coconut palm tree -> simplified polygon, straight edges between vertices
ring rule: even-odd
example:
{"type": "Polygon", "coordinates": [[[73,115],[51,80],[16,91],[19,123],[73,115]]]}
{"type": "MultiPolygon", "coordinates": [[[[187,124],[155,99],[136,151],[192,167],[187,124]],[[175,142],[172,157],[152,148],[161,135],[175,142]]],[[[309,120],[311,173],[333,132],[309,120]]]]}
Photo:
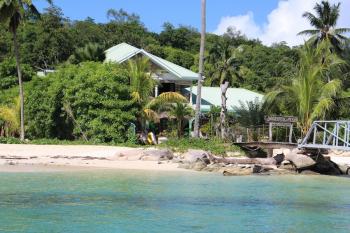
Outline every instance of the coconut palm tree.
{"type": "Polygon", "coordinates": [[[194,137],[199,138],[199,126],[200,116],[201,96],[201,89],[203,81],[203,77],[204,59],[205,42],[206,26],[206,0],[201,0],[201,40],[200,45],[199,66],[199,74],[197,88],[197,94],[196,103],[195,114],[194,133],[194,137]]]}
{"type": "Polygon", "coordinates": [[[315,50],[309,45],[306,44],[304,48],[300,50],[300,57],[299,72],[292,82],[290,86],[285,86],[280,90],[274,91],[269,93],[265,96],[266,106],[268,109],[270,104],[278,104],[282,102],[286,105],[290,112],[297,113],[300,127],[305,136],[313,121],[317,119],[323,119],[326,115],[335,105],[335,98],[341,94],[341,81],[338,79],[334,79],[330,81],[320,78],[327,73],[328,76],[331,69],[345,63],[334,54],[328,56],[324,63],[319,63],[323,58],[324,52],[322,48],[324,44],[322,42],[315,50]]]}
{"type": "Polygon", "coordinates": [[[236,75],[236,71],[234,66],[235,60],[235,48],[227,40],[223,40],[214,44],[214,46],[209,50],[209,54],[208,61],[213,64],[214,64],[213,71],[208,79],[210,86],[217,86],[221,84],[225,81],[231,81],[236,75]]]}
{"type": "Polygon", "coordinates": [[[234,111],[237,122],[241,125],[245,127],[258,126],[264,124],[264,118],[265,114],[264,111],[263,102],[257,98],[253,100],[255,101],[248,101],[245,103],[241,101],[239,102],[241,106],[234,106],[232,107],[234,111]]]}
{"type": "Polygon", "coordinates": [[[183,134],[183,129],[185,120],[193,115],[193,110],[189,105],[188,103],[182,103],[176,102],[178,103],[173,104],[169,113],[170,116],[174,117],[177,123],[177,135],[180,139],[183,134]]]}
{"type": "Polygon", "coordinates": [[[142,105],[145,105],[145,102],[148,102],[149,98],[152,94],[153,93],[156,82],[152,77],[151,68],[150,63],[148,58],[142,57],[140,57],[133,60],[129,60],[128,65],[128,69],[132,94],[132,96],[136,102],[142,105]]]}
{"type": "Polygon", "coordinates": [[[85,61],[94,61],[98,62],[99,61],[101,62],[105,60],[104,46],[100,45],[96,43],[89,43],[84,46],[84,47],[76,49],[74,53],[69,59],[72,63],[79,63],[85,61]]]}
{"type": "Polygon", "coordinates": [[[151,66],[148,58],[141,57],[143,58],[137,58],[133,60],[129,60],[128,66],[128,70],[130,81],[131,94],[135,102],[138,103],[141,109],[138,118],[141,125],[143,131],[146,131],[146,122],[148,121],[159,122],[159,113],[164,107],[170,103],[182,102],[186,102],[188,100],[183,96],[176,92],[167,92],[163,93],[156,97],[151,97],[156,84],[156,82],[152,77],[151,66]]]}
{"type": "Polygon", "coordinates": [[[329,41],[336,52],[341,52],[344,45],[344,41],[348,39],[342,34],[350,32],[350,28],[336,28],[337,22],[339,18],[341,3],[331,5],[328,1],[322,1],[321,4],[317,3],[314,8],[316,15],[309,12],[305,12],[302,16],[308,19],[310,23],[315,29],[305,30],[299,33],[299,35],[307,35],[312,36],[311,39],[314,43],[314,44],[318,44],[322,41],[327,40],[329,41]]]}
{"type": "MultiPolygon", "coordinates": [[[[17,30],[22,21],[25,19],[28,14],[40,16],[39,12],[33,4],[31,0],[0,0],[0,22],[8,24],[9,31],[11,32],[13,36],[14,52],[16,60],[17,69],[19,85],[20,105],[20,139],[24,140],[25,135],[24,122],[24,93],[22,79],[22,75],[20,63],[20,57],[19,46],[17,36],[17,30]]],[[[52,4],[51,0],[46,1],[52,4]]]]}

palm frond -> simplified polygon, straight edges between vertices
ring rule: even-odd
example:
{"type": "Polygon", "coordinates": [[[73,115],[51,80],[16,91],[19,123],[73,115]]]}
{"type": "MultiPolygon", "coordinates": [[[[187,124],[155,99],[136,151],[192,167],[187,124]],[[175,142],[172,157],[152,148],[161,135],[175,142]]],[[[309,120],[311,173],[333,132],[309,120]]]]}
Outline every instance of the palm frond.
{"type": "Polygon", "coordinates": [[[302,16],[308,19],[311,25],[317,28],[318,29],[322,29],[324,25],[323,24],[322,20],[316,17],[316,16],[309,12],[305,12],[302,16]]]}
{"type": "Polygon", "coordinates": [[[146,108],[144,109],[143,110],[143,114],[144,116],[147,120],[155,122],[159,122],[159,116],[157,112],[151,109],[147,108],[146,108]]]}
{"type": "Polygon", "coordinates": [[[342,34],[350,32],[350,28],[337,28],[333,30],[335,31],[334,32],[337,34],[342,34]]]}
{"type": "Polygon", "coordinates": [[[321,92],[321,97],[330,98],[334,97],[341,89],[341,81],[339,80],[332,80],[324,85],[321,92]]]}
{"type": "Polygon", "coordinates": [[[319,32],[319,30],[314,30],[310,29],[312,30],[305,30],[298,33],[297,35],[308,35],[313,36],[318,34],[319,32]]]}
{"type": "Polygon", "coordinates": [[[322,98],[316,105],[311,115],[310,121],[312,121],[316,119],[319,120],[323,119],[325,115],[334,105],[334,100],[331,98],[322,98]]]}

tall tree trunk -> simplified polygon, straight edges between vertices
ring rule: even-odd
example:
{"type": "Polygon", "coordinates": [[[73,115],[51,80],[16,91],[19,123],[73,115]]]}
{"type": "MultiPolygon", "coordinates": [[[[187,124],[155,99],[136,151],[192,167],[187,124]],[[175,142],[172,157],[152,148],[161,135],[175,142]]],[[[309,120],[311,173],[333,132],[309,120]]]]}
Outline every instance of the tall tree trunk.
{"type": "Polygon", "coordinates": [[[229,82],[225,81],[224,83],[220,85],[221,89],[221,98],[222,102],[221,104],[220,121],[221,137],[224,141],[226,137],[226,120],[227,108],[226,104],[227,100],[226,94],[229,84],[229,82]]]}
{"type": "Polygon", "coordinates": [[[177,122],[178,126],[176,127],[178,127],[177,131],[179,132],[177,132],[178,136],[177,134],[178,138],[181,138],[182,134],[182,119],[178,119],[178,124],[177,122]]]}
{"type": "Polygon", "coordinates": [[[198,138],[199,136],[199,125],[200,117],[201,97],[201,91],[203,79],[204,58],[205,43],[206,23],[206,0],[201,0],[201,40],[200,45],[199,66],[199,72],[197,90],[196,105],[195,114],[194,133],[194,137],[198,138]]]}
{"type": "Polygon", "coordinates": [[[24,92],[23,88],[22,75],[20,63],[20,56],[18,43],[17,36],[17,31],[15,30],[13,30],[13,36],[14,50],[15,54],[16,62],[18,77],[19,86],[20,104],[20,140],[23,141],[25,137],[24,120],[24,92]]]}

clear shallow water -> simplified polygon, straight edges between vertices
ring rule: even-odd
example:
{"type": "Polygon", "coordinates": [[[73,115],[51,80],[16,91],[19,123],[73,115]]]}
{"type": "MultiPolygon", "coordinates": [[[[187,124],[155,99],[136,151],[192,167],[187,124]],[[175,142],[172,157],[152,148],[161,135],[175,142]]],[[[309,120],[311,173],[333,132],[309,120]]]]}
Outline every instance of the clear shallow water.
{"type": "Polygon", "coordinates": [[[265,232],[350,232],[350,179],[338,177],[288,176],[272,177],[224,177],[216,174],[190,173],[170,173],[127,171],[91,171],[87,172],[39,173],[0,173],[0,232],[133,232],[256,232],[260,233],[265,232]]]}

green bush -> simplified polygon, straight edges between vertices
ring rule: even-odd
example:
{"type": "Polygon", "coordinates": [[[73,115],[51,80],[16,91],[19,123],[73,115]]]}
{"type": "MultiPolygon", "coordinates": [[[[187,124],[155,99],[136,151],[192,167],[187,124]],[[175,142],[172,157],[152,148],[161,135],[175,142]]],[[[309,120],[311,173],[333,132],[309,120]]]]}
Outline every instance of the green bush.
{"type": "MultiPolygon", "coordinates": [[[[0,90],[4,90],[18,85],[18,81],[17,70],[15,59],[11,58],[7,58],[0,62],[0,90]]],[[[25,64],[21,64],[22,76],[23,82],[30,81],[34,75],[35,74],[33,70],[29,65],[25,64]]]]}
{"type": "Polygon", "coordinates": [[[131,122],[135,121],[135,114],[137,110],[135,103],[131,100],[127,74],[123,68],[113,64],[105,64],[93,62],[88,62],[77,65],[68,65],[61,67],[58,71],[43,78],[36,78],[31,84],[27,91],[26,106],[27,132],[30,138],[57,138],[61,140],[85,139],[96,142],[108,142],[119,143],[127,141],[126,131],[131,122]]]}
{"type": "Polygon", "coordinates": [[[21,144],[21,142],[18,138],[10,137],[0,137],[0,144],[21,144]]]}

